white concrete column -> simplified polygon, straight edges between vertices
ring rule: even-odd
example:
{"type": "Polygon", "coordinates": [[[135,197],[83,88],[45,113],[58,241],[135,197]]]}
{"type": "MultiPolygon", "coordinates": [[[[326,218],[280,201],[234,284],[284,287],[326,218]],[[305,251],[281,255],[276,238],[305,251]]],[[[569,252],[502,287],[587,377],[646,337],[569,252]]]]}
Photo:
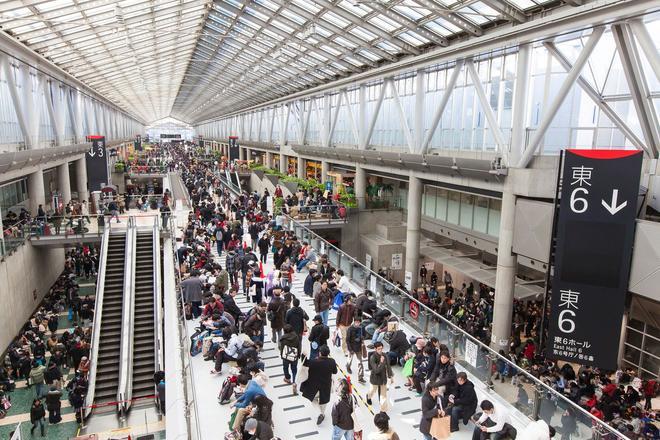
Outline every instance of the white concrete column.
{"type": "Polygon", "coordinates": [[[266,152],[265,155],[265,161],[264,166],[267,168],[273,168],[273,153],[271,152],[266,152]]]}
{"type": "Polygon", "coordinates": [[[510,189],[506,189],[503,193],[501,211],[497,261],[495,291],[491,345],[494,350],[508,352],[509,340],[511,333],[512,315],[517,264],[517,257],[512,251],[513,237],[515,221],[515,209],[516,197],[510,189]]]}
{"type": "Polygon", "coordinates": [[[58,179],[58,189],[61,194],[62,198],[62,203],[63,205],[67,203],[71,200],[71,187],[70,180],[69,165],[68,161],[57,167],[58,179]]]}
{"type": "Polygon", "coordinates": [[[329,162],[325,161],[321,161],[321,183],[325,185],[328,179],[329,166],[329,162]]]}
{"type": "Polygon", "coordinates": [[[246,160],[245,158],[246,154],[245,153],[245,149],[243,147],[239,147],[239,160],[242,160],[240,161],[246,160]]]}
{"type": "Polygon", "coordinates": [[[31,215],[36,215],[39,205],[44,205],[45,210],[45,200],[46,200],[44,183],[43,176],[43,171],[40,169],[28,175],[28,187],[29,209],[31,215]]]}
{"type": "Polygon", "coordinates": [[[88,200],[89,196],[87,185],[87,180],[86,159],[84,155],[82,158],[76,161],[76,179],[78,191],[78,197],[79,201],[88,200]]]}
{"type": "Polygon", "coordinates": [[[406,229],[407,227],[406,240],[405,271],[412,273],[412,289],[417,288],[417,277],[419,261],[420,234],[421,226],[421,204],[423,188],[421,181],[418,177],[410,176],[409,181],[406,229]]]}
{"type": "Polygon", "coordinates": [[[359,209],[364,209],[366,204],[366,190],[367,184],[366,171],[360,164],[356,164],[355,170],[354,189],[355,194],[357,201],[357,205],[359,209]]]}
{"type": "Polygon", "coordinates": [[[281,153],[280,154],[280,162],[279,164],[280,172],[285,173],[287,173],[287,156],[281,153]]]}
{"type": "Polygon", "coordinates": [[[301,179],[305,179],[306,177],[306,161],[303,157],[298,157],[297,160],[297,177],[301,179]]]}
{"type": "Polygon", "coordinates": [[[530,87],[531,53],[532,49],[531,44],[525,44],[519,46],[517,58],[517,66],[513,100],[513,111],[512,120],[517,122],[512,126],[511,139],[508,151],[504,151],[505,165],[510,166],[516,166],[525,147],[527,123],[527,103],[529,95],[530,87]]]}

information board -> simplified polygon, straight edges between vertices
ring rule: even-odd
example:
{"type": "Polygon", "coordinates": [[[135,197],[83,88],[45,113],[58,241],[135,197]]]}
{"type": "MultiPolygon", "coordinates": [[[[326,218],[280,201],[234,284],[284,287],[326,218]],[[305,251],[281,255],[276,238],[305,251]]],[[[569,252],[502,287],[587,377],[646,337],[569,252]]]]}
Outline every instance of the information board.
{"type": "Polygon", "coordinates": [[[109,184],[107,154],[104,136],[88,136],[87,139],[92,145],[85,155],[86,159],[87,185],[89,191],[99,191],[103,187],[109,184]]]}
{"type": "Polygon", "coordinates": [[[393,253],[391,259],[391,269],[394,270],[398,270],[402,269],[402,265],[403,255],[402,253],[393,253]]]}
{"type": "Polygon", "coordinates": [[[634,150],[567,150],[563,166],[561,199],[557,227],[554,273],[552,285],[551,316],[548,329],[547,356],[580,364],[597,366],[606,369],[616,369],[621,326],[629,275],[643,152],[634,150]]]}

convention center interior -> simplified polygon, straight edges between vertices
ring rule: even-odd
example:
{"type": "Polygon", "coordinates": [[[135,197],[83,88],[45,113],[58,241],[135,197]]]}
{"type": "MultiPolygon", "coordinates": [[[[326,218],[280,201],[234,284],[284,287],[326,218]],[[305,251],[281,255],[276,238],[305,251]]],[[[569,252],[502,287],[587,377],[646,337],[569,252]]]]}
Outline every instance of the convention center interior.
{"type": "Polygon", "coordinates": [[[0,440],[660,440],[660,0],[0,0],[0,440]]]}

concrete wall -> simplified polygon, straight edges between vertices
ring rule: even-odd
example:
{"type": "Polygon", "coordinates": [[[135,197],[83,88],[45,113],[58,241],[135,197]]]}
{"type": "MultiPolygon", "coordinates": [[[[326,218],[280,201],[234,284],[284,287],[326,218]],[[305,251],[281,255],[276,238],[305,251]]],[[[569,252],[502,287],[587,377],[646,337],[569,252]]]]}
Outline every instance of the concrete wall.
{"type": "Polygon", "coordinates": [[[2,332],[0,332],[0,346],[3,351],[16,335],[31,315],[64,268],[65,254],[64,249],[48,249],[41,247],[33,247],[29,241],[16,249],[12,255],[5,257],[4,261],[0,262],[0,309],[0,321],[2,325],[2,332]],[[36,299],[33,293],[36,288],[36,299]]]}

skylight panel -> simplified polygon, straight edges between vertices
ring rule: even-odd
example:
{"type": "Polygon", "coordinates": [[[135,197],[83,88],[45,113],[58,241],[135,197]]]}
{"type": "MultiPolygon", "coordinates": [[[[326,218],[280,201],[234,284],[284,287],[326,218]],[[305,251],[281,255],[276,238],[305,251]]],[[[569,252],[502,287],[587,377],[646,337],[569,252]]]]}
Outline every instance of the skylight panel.
{"type": "Polygon", "coordinates": [[[357,53],[362,56],[373,61],[379,61],[381,58],[378,56],[367,50],[361,50],[357,53]]]}
{"type": "Polygon", "coordinates": [[[271,24],[277,28],[283,30],[288,33],[293,33],[294,29],[290,27],[278,20],[274,19],[269,23],[271,24]]]}
{"type": "Polygon", "coordinates": [[[428,43],[430,41],[410,32],[406,32],[404,33],[398,34],[397,37],[410,44],[416,46],[420,46],[428,43]]]}
{"type": "Polygon", "coordinates": [[[434,20],[434,22],[446,28],[453,34],[463,31],[461,29],[449,21],[442,18],[437,18],[439,19],[434,20]]]}
{"type": "Polygon", "coordinates": [[[245,7],[245,11],[251,15],[256,17],[263,21],[267,21],[270,17],[252,8],[247,7],[246,9],[245,7]]]}
{"type": "Polygon", "coordinates": [[[300,25],[304,25],[308,21],[306,19],[286,9],[281,9],[280,14],[284,17],[288,18],[290,20],[295,22],[300,25]]]}
{"type": "Polygon", "coordinates": [[[339,51],[334,48],[327,45],[324,45],[320,46],[323,50],[335,56],[338,56],[342,54],[343,53],[339,51]]]}
{"type": "Polygon", "coordinates": [[[314,14],[318,13],[322,8],[317,5],[314,3],[308,0],[293,0],[292,3],[314,14]]]}
{"type": "Polygon", "coordinates": [[[348,0],[343,0],[337,5],[341,8],[352,14],[357,16],[362,17],[372,12],[372,9],[365,6],[366,5],[355,4],[348,0]]]}
{"type": "Polygon", "coordinates": [[[338,27],[343,28],[347,27],[350,23],[350,22],[330,11],[325,12],[321,17],[325,20],[334,25],[338,27]]]}
{"type": "Polygon", "coordinates": [[[344,37],[338,36],[333,39],[333,41],[347,48],[353,49],[357,47],[356,45],[344,37]]]}
{"type": "Polygon", "coordinates": [[[348,31],[352,34],[357,36],[366,41],[373,41],[376,37],[375,35],[371,33],[360,27],[356,27],[348,31]]]}
{"type": "Polygon", "coordinates": [[[279,7],[279,5],[269,0],[254,0],[257,4],[261,5],[273,11],[276,11],[279,7]]]}
{"type": "Polygon", "coordinates": [[[448,36],[452,34],[450,30],[445,27],[438,24],[437,20],[435,21],[426,23],[424,26],[425,27],[437,34],[444,36],[448,36]]]}
{"type": "Polygon", "coordinates": [[[369,22],[390,33],[394,31],[400,27],[399,25],[393,22],[393,21],[382,15],[379,15],[369,19],[369,22]]]}
{"type": "Polygon", "coordinates": [[[327,30],[327,29],[320,25],[316,25],[315,28],[315,32],[320,35],[326,38],[330,38],[333,34],[333,33],[327,30]]]}
{"type": "Polygon", "coordinates": [[[534,2],[530,0],[507,0],[509,1],[517,7],[521,9],[525,9],[537,6],[538,3],[534,2]]]}
{"type": "Polygon", "coordinates": [[[74,6],[73,1],[69,0],[54,0],[35,5],[35,6],[40,13],[48,12],[53,10],[67,7],[74,6]]]}
{"type": "Polygon", "coordinates": [[[420,13],[420,9],[416,8],[412,8],[408,6],[397,5],[393,7],[394,10],[411,19],[414,21],[418,20],[425,16],[426,14],[420,13]]]}

